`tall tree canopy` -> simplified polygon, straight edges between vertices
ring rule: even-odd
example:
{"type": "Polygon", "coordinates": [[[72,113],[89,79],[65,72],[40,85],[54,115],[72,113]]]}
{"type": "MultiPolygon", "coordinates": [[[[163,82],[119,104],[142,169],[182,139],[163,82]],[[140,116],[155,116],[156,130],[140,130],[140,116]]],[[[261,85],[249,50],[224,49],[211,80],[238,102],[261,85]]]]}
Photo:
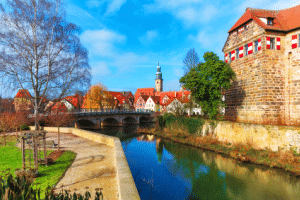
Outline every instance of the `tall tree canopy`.
{"type": "Polygon", "coordinates": [[[183,61],[185,74],[189,72],[192,68],[196,67],[199,63],[199,60],[198,55],[195,50],[196,49],[192,48],[187,52],[186,56],[183,61]]]}
{"type": "Polygon", "coordinates": [[[111,96],[107,90],[106,86],[100,83],[97,84],[92,86],[91,87],[86,96],[85,107],[91,109],[98,109],[109,108],[113,108],[114,104],[114,99],[112,95],[111,96]]]}
{"type": "Polygon", "coordinates": [[[78,36],[80,29],[75,24],[69,23],[65,20],[65,9],[61,0],[7,0],[5,9],[1,4],[0,9],[1,13],[0,18],[0,75],[4,82],[9,87],[28,89],[32,94],[32,101],[34,105],[35,114],[38,114],[43,98],[40,97],[60,98],[67,93],[75,91],[78,86],[83,87],[88,87],[90,80],[90,67],[88,63],[88,55],[87,51],[81,44],[78,36]]]}
{"type": "Polygon", "coordinates": [[[197,67],[191,69],[185,76],[181,77],[180,81],[184,86],[186,88],[190,90],[192,95],[201,107],[203,112],[209,114],[210,119],[214,119],[219,114],[220,108],[224,106],[224,102],[222,100],[222,91],[229,89],[231,86],[231,81],[235,78],[235,74],[230,65],[219,59],[217,55],[212,52],[206,52],[203,57],[205,62],[197,65],[197,67]]]}

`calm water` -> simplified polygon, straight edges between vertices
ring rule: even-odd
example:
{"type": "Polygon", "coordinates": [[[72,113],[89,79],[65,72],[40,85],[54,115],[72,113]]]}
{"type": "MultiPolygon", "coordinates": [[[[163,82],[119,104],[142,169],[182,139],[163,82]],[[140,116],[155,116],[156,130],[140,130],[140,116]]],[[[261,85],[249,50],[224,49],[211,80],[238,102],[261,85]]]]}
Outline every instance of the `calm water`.
{"type": "Polygon", "coordinates": [[[120,137],[125,154],[138,190],[140,194],[141,199],[169,200],[198,199],[265,199],[300,199],[300,179],[278,170],[268,168],[250,164],[245,164],[239,163],[233,159],[224,157],[215,153],[161,139],[150,135],[134,136],[129,136],[135,131],[135,127],[126,127],[121,129],[115,128],[107,128],[100,131],[101,133],[120,137]]]}

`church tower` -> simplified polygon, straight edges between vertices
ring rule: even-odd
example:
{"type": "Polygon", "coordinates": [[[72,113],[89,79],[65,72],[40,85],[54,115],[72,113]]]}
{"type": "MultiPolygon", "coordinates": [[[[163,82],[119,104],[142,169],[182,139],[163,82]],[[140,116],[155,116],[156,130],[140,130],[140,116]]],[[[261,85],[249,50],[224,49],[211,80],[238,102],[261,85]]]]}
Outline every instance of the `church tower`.
{"type": "Polygon", "coordinates": [[[162,92],[163,90],[163,81],[162,77],[161,68],[159,65],[159,62],[157,68],[155,83],[155,86],[156,92],[162,92]]]}

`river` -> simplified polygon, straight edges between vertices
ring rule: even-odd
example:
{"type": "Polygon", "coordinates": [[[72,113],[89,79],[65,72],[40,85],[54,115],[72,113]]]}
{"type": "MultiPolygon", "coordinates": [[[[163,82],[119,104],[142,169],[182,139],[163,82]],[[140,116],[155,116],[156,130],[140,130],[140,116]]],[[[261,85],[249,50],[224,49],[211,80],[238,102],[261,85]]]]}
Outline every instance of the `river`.
{"type": "Polygon", "coordinates": [[[132,126],[120,128],[107,127],[101,130],[94,130],[95,132],[120,137],[124,151],[136,185],[142,200],[153,199],[157,200],[210,199],[256,199],[273,199],[300,199],[300,179],[280,170],[252,164],[247,164],[241,163],[231,158],[228,158],[216,153],[162,139],[151,135],[134,135],[136,127],[132,126]]]}

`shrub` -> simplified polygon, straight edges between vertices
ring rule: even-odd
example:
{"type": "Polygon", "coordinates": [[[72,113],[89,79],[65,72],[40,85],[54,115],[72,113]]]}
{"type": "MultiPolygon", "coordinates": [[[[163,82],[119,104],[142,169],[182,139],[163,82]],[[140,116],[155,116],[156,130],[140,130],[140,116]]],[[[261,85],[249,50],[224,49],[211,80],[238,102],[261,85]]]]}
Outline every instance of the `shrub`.
{"type": "MultiPolygon", "coordinates": [[[[6,179],[1,178],[0,176],[0,199],[21,199],[25,200],[40,199],[41,193],[40,189],[34,189],[32,186],[32,182],[27,179],[26,176],[18,177],[18,176],[14,178],[10,173],[6,179]]],[[[66,200],[77,199],[90,199],[91,195],[87,190],[84,195],[70,194],[65,190],[64,192],[62,191],[61,190],[57,196],[49,186],[45,194],[45,200],[58,200],[62,199],[66,200]]],[[[102,199],[103,200],[103,195],[100,188],[100,190],[98,193],[97,189],[95,195],[95,200],[97,199],[98,200],[102,199]]]]}
{"type": "Polygon", "coordinates": [[[194,134],[201,128],[204,123],[204,120],[200,118],[189,118],[181,116],[177,117],[174,114],[170,113],[165,113],[163,117],[162,118],[158,118],[159,124],[161,128],[163,127],[167,127],[171,131],[182,132],[180,133],[186,132],[190,134],[194,134]]]}
{"type": "Polygon", "coordinates": [[[21,130],[30,130],[30,127],[26,125],[21,125],[21,130]]]}

